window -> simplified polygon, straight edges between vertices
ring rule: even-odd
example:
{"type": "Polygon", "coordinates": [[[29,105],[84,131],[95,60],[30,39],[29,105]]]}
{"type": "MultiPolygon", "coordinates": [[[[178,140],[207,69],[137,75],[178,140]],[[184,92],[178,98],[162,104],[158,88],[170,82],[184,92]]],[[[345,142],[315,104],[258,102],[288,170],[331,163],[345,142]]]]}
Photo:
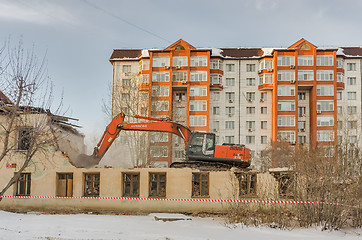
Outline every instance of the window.
{"type": "Polygon", "coordinates": [[[188,66],[187,60],[187,56],[174,56],[173,59],[173,66],[188,66]]]}
{"type": "Polygon", "coordinates": [[[190,96],[207,96],[207,87],[205,86],[198,87],[194,86],[190,86],[190,96]]]}
{"type": "Polygon", "coordinates": [[[215,101],[219,101],[220,99],[220,92],[213,92],[213,100],[215,101]]]}
{"type": "Polygon", "coordinates": [[[357,143],[357,136],[348,136],[348,143],[353,143],[353,144],[357,143]]]}
{"type": "Polygon", "coordinates": [[[333,96],[334,94],[334,86],[332,85],[317,85],[317,96],[333,96]]]}
{"type": "Polygon", "coordinates": [[[220,60],[211,59],[210,62],[210,68],[212,69],[216,69],[223,70],[223,62],[220,60]]]}
{"type": "Polygon", "coordinates": [[[317,101],[317,111],[333,111],[334,109],[334,102],[332,101],[317,101]]]}
{"type": "Polygon", "coordinates": [[[278,88],[278,96],[294,96],[295,94],[295,88],[294,86],[284,85],[279,85],[278,88]]]}
{"type": "Polygon", "coordinates": [[[340,72],[337,72],[337,82],[344,82],[344,74],[340,72]]]}
{"type": "Polygon", "coordinates": [[[337,106],[337,114],[342,114],[343,111],[342,106],[337,106]]]}
{"type": "Polygon", "coordinates": [[[267,136],[261,136],[261,144],[267,144],[267,136]]]}
{"type": "Polygon", "coordinates": [[[347,93],[348,99],[349,100],[356,100],[357,96],[357,93],[355,92],[349,92],[347,93]]]}
{"type": "Polygon", "coordinates": [[[317,70],[317,81],[333,81],[334,79],[334,75],[333,70],[317,70]]]}
{"type": "Polygon", "coordinates": [[[255,136],[246,136],[246,144],[255,144],[255,136]]]}
{"type": "Polygon", "coordinates": [[[210,81],[211,85],[216,84],[222,84],[222,75],[220,74],[210,74],[210,81]]]}
{"type": "Polygon", "coordinates": [[[153,72],[152,75],[152,82],[168,82],[169,80],[169,72],[153,72]]]}
{"type": "Polygon", "coordinates": [[[347,63],[347,71],[356,71],[356,64],[354,63],[347,63]]]}
{"type": "Polygon", "coordinates": [[[295,132],[293,131],[278,131],[278,136],[279,136],[281,140],[293,143],[295,142],[295,132]]]}
{"type": "Polygon", "coordinates": [[[152,86],[152,96],[155,97],[162,97],[169,96],[169,87],[167,86],[152,86]]]}
{"type": "Polygon", "coordinates": [[[259,64],[259,68],[260,70],[265,69],[271,70],[272,68],[272,60],[264,59],[260,61],[259,64]]]}
{"type": "Polygon", "coordinates": [[[175,150],[175,158],[182,159],[186,158],[185,157],[185,150],[175,150]]]}
{"type": "Polygon", "coordinates": [[[152,101],[151,104],[151,111],[168,111],[169,109],[169,102],[167,101],[152,101]]]}
{"type": "Polygon", "coordinates": [[[153,67],[161,67],[170,66],[170,58],[168,57],[153,57],[152,63],[153,65],[153,67]]]}
{"type": "Polygon", "coordinates": [[[131,71],[131,65],[123,65],[122,68],[122,72],[126,73],[130,73],[131,71]]]}
{"type": "Polygon", "coordinates": [[[206,101],[200,100],[191,100],[190,103],[190,111],[207,111],[207,101],[205,100],[206,101]]]}
{"type": "Polygon", "coordinates": [[[298,73],[298,80],[301,81],[310,81],[314,80],[314,74],[313,70],[299,70],[298,73]]]}
{"type": "Polygon", "coordinates": [[[17,181],[15,187],[15,195],[18,196],[30,196],[31,190],[31,174],[29,173],[21,173],[18,180],[17,181]]]}
{"type": "Polygon", "coordinates": [[[298,58],[298,65],[301,66],[313,66],[313,56],[309,55],[299,55],[298,58]]]}
{"type": "Polygon", "coordinates": [[[129,101],[130,99],[130,94],[128,93],[122,93],[121,96],[122,101],[129,101]]]}
{"type": "Polygon", "coordinates": [[[226,78],[226,86],[235,86],[235,78],[226,78]]]}
{"type": "Polygon", "coordinates": [[[295,111],[295,102],[293,101],[278,101],[278,111],[295,111]]]}
{"type": "Polygon", "coordinates": [[[235,107],[226,107],[225,110],[226,110],[226,114],[230,115],[234,115],[235,111],[235,107]]]}
{"type": "Polygon", "coordinates": [[[233,121],[225,121],[225,129],[228,130],[233,130],[235,127],[235,122],[233,121]]]}
{"type": "Polygon", "coordinates": [[[331,55],[318,55],[317,58],[317,66],[333,66],[333,56],[331,55]]]}
{"type": "Polygon", "coordinates": [[[220,107],[213,107],[213,115],[219,115],[220,113],[220,107]]]}
{"type": "Polygon", "coordinates": [[[289,66],[294,65],[294,56],[278,56],[277,63],[278,66],[289,66]]]}
{"type": "Polygon", "coordinates": [[[151,132],[149,133],[150,141],[151,143],[162,142],[168,142],[168,133],[162,132],[151,132]]]}
{"type": "Polygon", "coordinates": [[[192,197],[209,197],[209,173],[192,173],[192,197]]]}
{"type": "Polygon", "coordinates": [[[298,92],[298,100],[305,100],[306,98],[306,93],[304,92],[298,92]]]}
{"type": "Polygon", "coordinates": [[[267,121],[261,121],[261,129],[267,129],[267,121]]]}
{"type": "Polygon", "coordinates": [[[225,67],[225,71],[228,72],[234,72],[235,70],[235,64],[226,64],[225,67]]]}
{"type": "Polygon", "coordinates": [[[84,196],[89,197],[99,197],[100,193],[100,174],[98,173],[87,173],[83,176],[85,176],[84,181],[85,179],[84,186],[84,196]]]}
{"type": "Polygon", "coordinates": [[[173,71],[172,74],[172,81],[175,82],[186,82],[187,80],[187,72],[185,71],[173,71]]]}
{"type": "Polygon", "coordinates": [[[246,85],[249,86],[255,86],[255,78],[247,78],[246,81],[246,85]]]}
{"type": "Polygon", "coordinates": [[[249,114],[255,114],[255,107],[246,107],[246,113],[249,114]]]}
{"type": "Polygon", "coordinates": [[[347,84],[350,85],[356,85],[356,77],[348,77],[347,80],[347,84]]]}
{"type": "Polygon", "coordinates": [[[19,129],[18,138],[18,150],[30,150],[30,149],[32,146],[33,140],[34,142],[33,135],[33,128],[29,127],[23,127],[19,129]]]}
{"type": "Polygon", "coordinates": [[[140,178],[139,173],[123,173],[123,196],[128,197],[138,197],[139,195],[139,184],[140,178]]]}
{"type": "Polygon", "coordinates": [[[168,147],[166,146],[150,146],[150,154],[151,158],[164,158],[168,157],[168,147]]]}
{"type": "Polygon", "coordinates": [[[298,129],[300,129],[305,130],[306,126],[306,121],[298,121],[298,129]]]}
{"type": "Polygon", "coordinates": [[[295,116],[293,115],[279,115],[278,118],[278,126],[295,126],[295,116]]]}
{"type": "Polygon", "coordinates": [[[344,59],[342,58],[337,58],[337,68],[343,68],[344,63],[344,59]]]}
{"type": "Polygon", "coordinates": [[[332,116],[317,116],[317,126],[334,126],[334,117],[332,116]]]}
{"type": "Polygon", "coordinates": [[[333,141],[334,139],[334,131],[330,130],[318,130],[317,133],[317,141],[333,141]]]}
{"type": "Polygon", "coordinates": [[[342,129],[342,125],[344,123],[341,121],[337,121],[337,129],[340,130],[342,129]]]}
{"type": "Polygon", "coordinates": [[[298,107],[298,116],[301,117],[305,117],[306,115],[306,107],[298,107]]]}
{"type": "Polygon", "coordinates": [[[60,197],[72,197],[73,195],[73,173],[58,173],[57,176],[57,193],[56,195],[60,197]]]}
{"type": "Polygon", "coordinates": [[[142,76],[141,74],[142,83],[147,83],[145,84],[149,83],[149,74],[143,74],[142,76]]]}
{"type": "Polygon", "coordinates": [[[142,70],[149,70],[150,68],[150,60],[142,60],[142,64],[141,62],[142,66],[142,70]]]}
{"type": "Polygon", "coordinates": [[[261,114],[267,114],[267,107],[261,107],[261,114]]]}
{"type": "Polygon", "coordinates": [[[298,138],[298,143],[301,144],[305,144],[306,142],[306,136],[303,136],[299,135],[298,138]]]}
{"type": "Polygon", "coordinates": [[[246,128],[249,130],[255,130],[255,121],[246,121],[246,128]]]}
{"type": "Polygon", "coordinates": [[[249,72],[255,72],[255,64],[246,64],[246,71],[249,72]]]}
{"type": "Polygon", "coordinates": [[[189,119],[189,123],[190,127],[196,127],[201,126],[199,127],[206,126],[206,116],[202,115],[190,115],[189,119]]]}
{"type": "Polygon", "coordinates": [[[255,92],[246,92],[246,97],[247,101],[250,101],[248,102],[253,101],[255,100],[255,92]]]}
{"type": "Polygon", "coordinates": [[[336,99],[338,100],[342,100],[342,92],[341,91],[337,91],[337,94],[336,99]]]}
{"type": "Polygon", "coordinates": [[[294,195],[294,187],[295,183],[294,178],[294,174],[291,172],[277,172],[273,174],[276,179],[278,183],[278,186],[279,196],[282,197],[292,198],[294,195]]]}
{"type": "Polygon", "coordinates": [[[233,92],[226,92],[225,94],[226,98],[226,102],[227,101],[231,103],[235,101],[235,93],[233,92]]]}
{"type": "Polygon", "coordinates": [[[267,100],[267,92],[261,92],[261,99],[259,100],[263,101],[267,100]]]}
{"type": "Polygon", "coordinates": [[[218,121],[214,121],[213,124],[213,129],[217,131],[219,130],[220,126],[220,122],[218,121]]]}
{"type": "Polygon", "coordinates": [[[233,136],[225,136],[225,143],[232,144],[234,144],[235,137],[233,136]]]}
{"type": "Polygon", "coordinates": [[[347,128],[350,129],[357,129],[357,121],[348,121],[347,124],[347,128]]]}
{"type": "Polygon", "coordinates": [[[348,114],[356,114],[357,112],[357,106],[348,106],[347,109],[348,114]]]}
{"type": "Polygon", "coordinates": [[[129,79],[122,79],[122,86],[125,87],[129,87],[131,84],[131,80],[129,79]]]}
{"type": "Polygon", "coordinates": [[[166,173],[150,173],[149,178],[150,179],[149,184],[149,196],[152,197],[166,197],[166,173]]]}
{"type": "MultiPolygon", "coordinates": [[[[293,71],[278,71],[278,81],[288,81],[295,80],[295,72],[293,71]]],[[[298,72],[298,77],[299,75],[299,70],[298,72]]]]}
{"type": "Polygon", "coordinates": [[[263,74],[259,75],[259,82],[260,86],[262,84],[274,83],[273,82],[272,74],[263,74]]]}
{"type": "Polygon", "coordinates": [[[250,195],[252,196],[256,194],[257,175],[256,173],[241,173],[237,175],[237,176],[239,184],[239,195],[242,196],[246,196],[250,195]]]}
{"type": "Polygon", "coordinates": [[[207,72],[205,71],[191,71],[190,74],[190,81],[207,81],[207,72]]]}
{"type": "Polygon", "coordinates": [[[194,67],[195,66],[207,66],[207,56],[191,56],[190,59],[191,63],[189,64],[194,67]]]}

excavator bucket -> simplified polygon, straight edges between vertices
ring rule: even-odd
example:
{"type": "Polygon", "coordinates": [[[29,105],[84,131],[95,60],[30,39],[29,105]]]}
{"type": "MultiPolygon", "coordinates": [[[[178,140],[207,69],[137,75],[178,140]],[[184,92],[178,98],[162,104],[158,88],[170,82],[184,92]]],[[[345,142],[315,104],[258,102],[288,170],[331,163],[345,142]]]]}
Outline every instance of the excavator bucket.
{"type": "Polygon", "coordinates": [[[89,168],[93,167],[99,163],[101,159],[101,158],[94,156],[96,155],[91,155],[81,154],[76,157],[76,158],[71,160],[71,162],[75,167],[80,168],[89,168]]]}

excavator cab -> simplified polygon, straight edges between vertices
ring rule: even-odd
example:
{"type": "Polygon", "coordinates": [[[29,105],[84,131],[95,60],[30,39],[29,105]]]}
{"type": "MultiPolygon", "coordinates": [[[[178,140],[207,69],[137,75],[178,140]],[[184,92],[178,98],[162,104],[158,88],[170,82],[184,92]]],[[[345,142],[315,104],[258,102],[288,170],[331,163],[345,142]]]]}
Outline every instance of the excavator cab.
{"type": "Polygon", "coordinates": [[[214,157],[215,149],[215,134],[213,133],[193,132],[186,150],[186,155],[189,161],[198,160],[206,160],[210,159],[214,157]]]}

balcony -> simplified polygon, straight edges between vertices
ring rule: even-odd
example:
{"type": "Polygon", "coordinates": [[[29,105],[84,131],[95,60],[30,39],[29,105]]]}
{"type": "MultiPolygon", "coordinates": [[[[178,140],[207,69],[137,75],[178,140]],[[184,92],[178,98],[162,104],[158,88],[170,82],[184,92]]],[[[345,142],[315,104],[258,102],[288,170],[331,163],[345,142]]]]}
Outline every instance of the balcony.
{"type": "Polygon", "coordinates": [[[210,90],[222,90],[223,89],[223,85],[220,83],[211,83],[210,86],[210,90]]]}
{"type": "Polygon", "coordinates": [[[345,89],[345,85],[344,82],[337,82],[337,90],[344,90],[345,89]]]}
{"type": "Polygon", "coordinates": [[[138,90],[141,91],[145,91],[149,90],[150,86],[149,87],[149,83],[142,83],[138,85],[138,90]]]}

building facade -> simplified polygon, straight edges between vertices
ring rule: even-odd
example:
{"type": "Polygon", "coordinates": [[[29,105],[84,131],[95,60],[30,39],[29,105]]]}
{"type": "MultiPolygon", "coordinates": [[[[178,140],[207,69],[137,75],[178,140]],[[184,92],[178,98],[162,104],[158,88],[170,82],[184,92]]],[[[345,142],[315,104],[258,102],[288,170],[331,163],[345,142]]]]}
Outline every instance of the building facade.
{"type": "MultiPolygon", "coordinates": [[[[289,142],[293,145],[306,144],[307,146],[326,145],[331,146],[343,141],[361,146],[361,69],[362,47],[319,48],[303,38],[287,48],[226,48],[212,49],[196,48],[181,39],[165,49],[155,50],[134,49],[130,50],[119,49],[114,51],[110,59],[113,66],[113,81],[112,112],[113,116],[122,111],[156,117],[168,117],[187,126],[196,131],[215,132],[217,136],[217,144],[227,143],[244,144],[252,150],[255,166],[259,165],[258,156],[271,142],[281,139],[289,142]],[[130,109],[130,103],[136,102],[143,103],[130,109]],[[137,102],[129,96],[137,92],[137,102]],[[131,87],[134,81],[137,87],[131,87]]],[[[181,141],[168,134],[151,133],[148,161],[164,166],[184,158],[184,146],[181,141]]]]}

